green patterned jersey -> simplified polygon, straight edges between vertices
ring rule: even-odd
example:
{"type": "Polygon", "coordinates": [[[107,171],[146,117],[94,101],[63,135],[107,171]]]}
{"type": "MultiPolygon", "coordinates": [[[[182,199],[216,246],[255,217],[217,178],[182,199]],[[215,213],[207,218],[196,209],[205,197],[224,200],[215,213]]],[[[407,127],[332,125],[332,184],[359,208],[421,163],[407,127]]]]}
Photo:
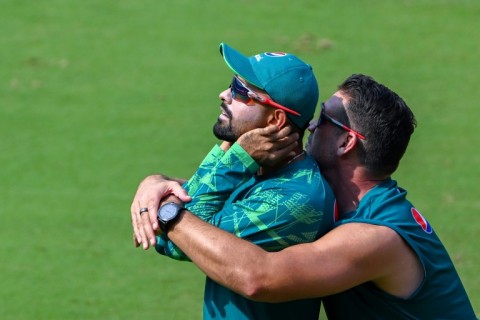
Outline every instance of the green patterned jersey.
{"type": "MultiPolygon", "coordinates": [[[[258,165],[238,144],[234,144],[226,153],[216,145],[208,154],[194,175],[184,186],[193,200],[186,205],[187,209],[205,221],[260,246],[267,251],[277,251],[292,245],[313,241],[329,231],[333,224],[334,197],[330,188],[320,173],[319,169],[313,158],[307,155],[304,160],[294,162],[273,172],[263,175],[257,175],[258,165]]],[[[231,319],[317,319],[320,306],[320,299],[308,299],[276,304],[251,301],[243,297],[207,278],[204,299],[204,319],[226,318],[231,319]]],[[[158,238],[156,249],[160,253],[179,260],[188,260],[181,250],[164,236],[158,238]]]]}

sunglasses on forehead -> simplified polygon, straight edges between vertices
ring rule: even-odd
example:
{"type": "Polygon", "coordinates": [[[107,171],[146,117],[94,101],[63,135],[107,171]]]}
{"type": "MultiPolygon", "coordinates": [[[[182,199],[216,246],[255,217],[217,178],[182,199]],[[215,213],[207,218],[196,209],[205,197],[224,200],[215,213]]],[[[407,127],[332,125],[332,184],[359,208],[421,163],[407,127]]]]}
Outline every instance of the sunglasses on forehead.
{"type": "Polygon", "coordinates": [[[322,105],[322,109],[320,114],[320,118],[318,123],[317,126],[320,125],[321,121],[324,120],[328,121],[344,130],[352,133],[362,140],[366,140],[365,136],[361,134],[353,129],[345,125],[325,112],[325,106],[323,102],[322,105]]]}
{"type": "Polygon", "coordinates": [[[271,99],[267,97],[261,96],[251,90],[235,75],[230,86],[231,90],[232,98],[247,104],[252,100],[255,100],[264,104],[283,110],[288,113],[299,116],[301,116],[301,114],[293,110],[275,102],[271,99]]]}

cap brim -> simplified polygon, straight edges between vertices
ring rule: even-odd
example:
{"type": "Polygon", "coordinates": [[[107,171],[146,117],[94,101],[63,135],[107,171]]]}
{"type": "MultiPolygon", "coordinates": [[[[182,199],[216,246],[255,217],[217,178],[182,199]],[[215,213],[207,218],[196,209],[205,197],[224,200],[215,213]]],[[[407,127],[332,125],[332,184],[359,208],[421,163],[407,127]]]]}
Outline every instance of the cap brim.
{"type": "Polygon", "coordinates": [[[254,72],[249,58],[239,52],[231,47],[224,43],[220,43],[220,52],[229,68],[236,74],[240,76],[248,82],[262,89],[262,86],[259,81],[254,72]]]}

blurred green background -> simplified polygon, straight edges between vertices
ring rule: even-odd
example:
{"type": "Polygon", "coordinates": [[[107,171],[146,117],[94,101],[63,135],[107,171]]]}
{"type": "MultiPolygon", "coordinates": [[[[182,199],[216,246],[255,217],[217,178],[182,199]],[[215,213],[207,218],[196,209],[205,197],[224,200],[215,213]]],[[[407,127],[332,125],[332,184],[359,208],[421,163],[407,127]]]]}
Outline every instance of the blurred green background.
{"type": "Polygon", "coordinates": [[[206,1],[64,0],[27,1],[0,0],[0,182],[0,319],[200,319],[201,315],[204,277],[193,265],[169,260],[151,251],[144,252],[132,246],[129,207],[139,181],[147,174],[161,172],[180,177],[189,177],[216,140],[210,131],[219,113],[218,93],[228,85],[232,75],[217,50],[222,40],[248,55],[268,50],[292,52],[313,65],[321,88],[321,100],[328,99],[339,83],[352,73],[365,73],[384,83],[404,97],[417,116],[418,128],[395,177],[409,192],[409,197],[435,228],[452,256],[476,311],[480,315],[479,241],[480,227],[480,199],[479,195],[480,161],[478,126],[479,106],[480,1],[476,0],[292,1],[206,1]]]}

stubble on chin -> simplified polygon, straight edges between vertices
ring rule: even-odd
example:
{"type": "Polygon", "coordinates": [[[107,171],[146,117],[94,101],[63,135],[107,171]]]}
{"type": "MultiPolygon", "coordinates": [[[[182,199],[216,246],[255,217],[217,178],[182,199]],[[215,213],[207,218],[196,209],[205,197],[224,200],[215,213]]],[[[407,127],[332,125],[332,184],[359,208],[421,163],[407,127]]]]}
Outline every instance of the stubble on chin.
{"type": "Polygon", "coordinates": [[[213,128],[213,132],[216,137],[220,140],[234,143],[237,139],[237,138],[234,133],[231,124],[231,120],[226,123],[222,122],[220,119],[214,124],[213,128]]]}

